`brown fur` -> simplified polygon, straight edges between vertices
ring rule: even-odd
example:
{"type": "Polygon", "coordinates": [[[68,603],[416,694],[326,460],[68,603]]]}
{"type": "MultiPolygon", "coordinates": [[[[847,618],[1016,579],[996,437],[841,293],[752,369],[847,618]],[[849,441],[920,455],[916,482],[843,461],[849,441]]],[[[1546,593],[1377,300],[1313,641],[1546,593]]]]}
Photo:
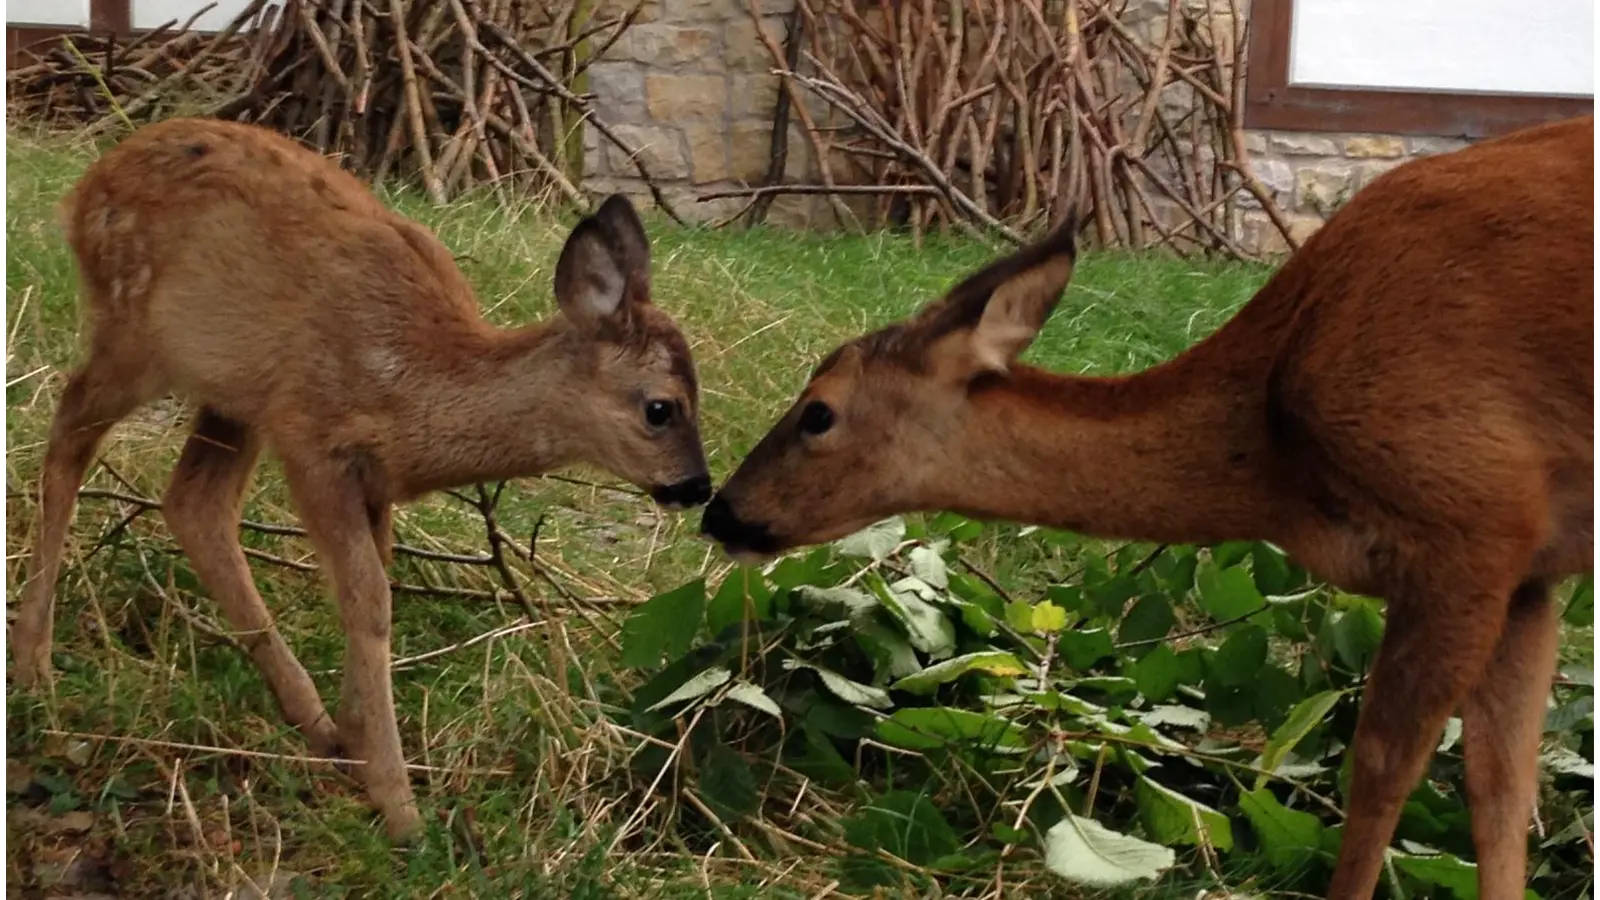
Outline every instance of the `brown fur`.
{"type": "Polygon", "coordinates": [[[490,327],[447,248],[425,228],[390,211],[357,179],[308,149],[266,129],[212,120],[173,120],[141,129],[92,165],[62,206],[68,238],[78,261],[92,331],[88,358],[70,380],[54,419],[42,472],[40,518],[22,606],[12,637],[15,682],[25,686],[49,679],[53,591],[78,488],[106,430],[143,404],[173,390],[199,410],[162,508],[171,530],[253,656],[288,720],[306,734],[315,755],[359,758],[370,795],[397,837],[418,825],[395,718],[389,671],[390,597],[387,578],[392,505],[434,489],[539,473],[569,463],[590,462],[651,490],[707,477],[697,423],[697,388],[688,346],[670,317],[649,303],[649,247],[628,202],[614,197],[574,228],[556,270],[561,316],[506,332],[490,327]],[[244,493],[263,447],[281,457],[292,498],[337,593],[348,644],[339,722],[331,721],[311,681],[275,628],[250,575],[235,532],[244,493]],[[676,403],[678,413],[666,427],[649,428],[642,409],[653,398],[676,403]]]}
{"type": "Polygon", "coordinates": [[[1070,275],[1075,223],[969,280],[920,316],[843,346],[819,369],[793,408],[751,453],[705,513],[704,528],[735,552],[769,553],[836,538],[890,514],[941,509],[1110,536],[1190,543],[1259,538],[1280,544],[1311,571],[1343,588],[1386,597],[1391,612],[1357,731],[1348,824],[1330,898],[1370,897],[1398,815],[1451,711],[1461,708],[1482,895],[1487,900],[1521,897],[1542,710],[1554,667],[1556,619],[1547,587],[1593,566],[1593,119],[1584,118],[1536,128],[1395,168],[1351,200],[1218,332],[1165,364],[1122,378],[1069,377],[1009,364],[1053,308],[1070,275]],[[799,432],[801,409],[815,400],[832,405],[835,425],[818,436],[799,432]]]}

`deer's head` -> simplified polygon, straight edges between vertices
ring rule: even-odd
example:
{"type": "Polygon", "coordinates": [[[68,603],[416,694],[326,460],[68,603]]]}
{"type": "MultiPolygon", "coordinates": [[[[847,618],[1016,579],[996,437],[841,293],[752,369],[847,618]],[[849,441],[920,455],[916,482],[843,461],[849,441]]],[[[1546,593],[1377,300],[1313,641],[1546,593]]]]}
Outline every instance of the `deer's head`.
{"type": "Polygon", "coordinates": [[[555,269],[555,291],[560,308],[571,326],[572,374],[579,383],[570,400],[583,408],[572,411],[585,427],[581,458],[647,490],[662,505],[679,509],[705,503],[712,491],[698,427],[698,390],[696,370],[689,346],[673,319],[650,301],[651,252],[641,221],[627,199],[615,194],[573,228],[555,269]]]}
{"type": "Polygon", "coordinates": [[[1007,378],[1015,359],[1027,348],[1054,309],[1071,276],[1075,257],[1076,216],[1070,216],[1044,239],[978,271],[915,316],[842,345],[817,367],[797,400],[751,452],[706,509],[701,529],[735,555],[767,556],[794,547],[834,540],[890,515],[939,507],[943,484],[963,477],[963,469],[985,439],[970,413],[986,386],[1007,378]]]}

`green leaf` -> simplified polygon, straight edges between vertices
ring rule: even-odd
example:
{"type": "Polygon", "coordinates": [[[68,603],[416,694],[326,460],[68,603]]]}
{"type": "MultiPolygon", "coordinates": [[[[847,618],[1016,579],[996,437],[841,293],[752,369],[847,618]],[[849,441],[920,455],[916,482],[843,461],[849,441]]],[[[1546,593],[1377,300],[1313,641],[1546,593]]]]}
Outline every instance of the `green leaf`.
{"type": "Polygon", "coordinates": [[[1269,664],[1262,667],[1250,687],[1254,717],[1267,729],[1275,729],[1284,722],[1291,707],[1303,699],[1306,693],[1295,676],[1273,665],[1269,664]]]}
{"type": "Polygon", "coordinates": [[[1031,612],[1031,631],[1040,634],[1050,634],[1059,632],[1067,626],[1067,611],[1047,600],[1034,606],[1031,612]]]}
{"type": "Polygon", "coordinates": [[[1250,684],[1265,663],[1268,650],[1268,634],[1260,625],[1248,624],[1237,630],[1224,642],[1211,659],[1211,668],[1220,683],[1228,687],[1242,688],[1250,684]]]}
{"type": "Polygon", "coordinates": [[[837,615],[852,619],[869,614],[880,605],[876,597],[863,590],[844,587],[819,587],[804,584],[794,587],[794,596],[806,608],[825,615],[837,615]]]}
{"type": "Polygon", "coordinates": [[[1101,614],[1120,619],[1126,602],[1138,592],[1138,583],[1133,577],[1120,574],[1107,581],[1096,583],[1086,582],[1086,594],[1101,614]]]}
{"type": "Polygon", "coordinates": [[[1285,554],[1281,551],[1264,542],[1258,542],[1253,545],[1251,553],[1253,578],[1256,588],[1264,595],[1269,596],[1285,594],[1297,587],[1300,581],[1285,554]]]}
{"type": "Polygon", "coordinates": [[[781,720],[784,716],[779,705],[757,685],[746,681],[738,681],[729,687],[725,695],[728,700],[732,700],[766,713],[781,720]]]}
{"type": "MultiPolygon", "coordinates": [[[[1118,630],[1118,642],[1122,644],[1147,641],[1158,641],[1166,636],[1175,623],[1175,617],[1168,599],[1160,594],[1152,594],[1143,597],[1133,606],[1122,620],[1118,630]]],[[[1150,653],[1149,647],[1139,648],[1150,653]]]]}
{"type": "MultiPolygon", "coordinates": [[[[1330,714],[1345,692],[1330,690],[1316,694],[1297,704],[1284,723],[1274,732],[1264,748],[1259,768],[1272,773],[1295,746],[1330,714]]],[[[1258,774],[1254,784],[1256,790],[1261,790],[1269,779],[1266,774],[1258,774]]]]}
{"type": "Polygon", "coordinates": [[[867,582],[884,607],[902,624],[913,647],[936,659],[949,656],[956,649],[956,637],[953,625],[941,610],[910,591],[894,591],[879,578],[869,577],[867,582]]]}
{"type": "Polygon", "coordinates": [[[1249,573],[1241,567],[1219,568],[1216,564],[1208,562],[1197,570],[1196,577],[1199,604],[1215,621],[1225,621],[1245,616],[1265,606],[1265,600],[1256,587],[1249,573]]]}
{"type": "Polygon", "coordinates": [[[1049,829],[1044,838],[1045,864],[1049,870],[1071,882],[1094,887],[1114,887],[1142,880],[1155,880],[1175,863],[1175,855],[1171,849],[1107,829],[1096,821],[1067,813],[1064,818],[1049,829]]]}
{"type": "Polygon", "coordinates": [[[1101,628],[1094,629],[1067,631],[1060,635],[1058,643],[1062,656],[1070,667],[1077,671],[1087,670],[1100,660],[1116,654],[1107,629],[1101,628]]]}
{"type": "Polygon", "coordinates": [[[704,697],[733,678],[731,671],[722,667],[714,667],[701,672],[688,680],[662,700],[648,707],[646,711],[656,711],[668,706],[704,697]]]}
{"type": "Polygon", "coordinates": [[[960,542],[975,539],[982,533],[982,523],[965,517],[955,513],[945,512],[936,516],[930,525],[930,530],[940,532],[948,535],[952,541],[960,542]]]}
{"type": "Polygon", "coordinates": [[[767,587],[759,569],[747,566],[738,566],[726,576],[706,608],[706,618],[708,629],[712,635],[717,635],[727,628],[746,620],[761,621],[770,617],[772,613],[771,601],[772,593],[767,587]]]}
{"type": "Polygon", "coordinates": [[[808,669],[816,673],[826,688],[839,698],[853,704],[875,708],[886,708],[893,705],[888,693],[880,688],[862,684],[830,670],[814,665],[785,660],[786,667],[792,669],[808,669]]]}
{"type": "Polygon", "coordinates": [[[1358,601],[1353,607],[1339,614],[1332,626],[1332,633],[1335,651],[1346,666],[1357,672],[1363,672],[1368,668],[1380,645],[1384,628],[1383,620],[1375,607],[1367,601],[1358,601]]]}
{"type": "Polygon", "coordinates": [[[1227,851],[1233,847],[1231,828],[1227,817],[1215,809],[1185,796],[1144,776],[1140,776],[1137,781],[1135,791],[1140,818],[1149,836],[1162,845],[1184,844],[1197,845],[1208,843],[1220,850],[1227,851]]]}
{"type": "Polygon", "coordinates": [[[1014,630],[1023,634],[1031,634],[1033,609],[1031,605],[1025,601],[1009,601],[1005,608],[1005,618],[1008,626],[1014,630]]]}
{"type": "Polygon", "coordinates": [[[935,588],[942,590],[949,588],[948,572],[946,564],[938,549],[926,546],[919,546],[912,549],[909,555],[910,568],[913,575],[935,588]]]}
{"type": "Polygon", "coordinates": [[[874,799],[843,822],[844,837],[853,846],[871,852],[881,848],[914,865],[925,865],[956,852],[962,843],[956,832],[945,820],[937,805],[929,796],[908,791],[892,791],[874,799]]]}
{"type": "Polygon", "coordinates": [[[1029,670],[1012,653],[1000,651],[989,651],[968,654],[952,658],[926,668],[915,674],[904,677],[890,686],[894,689],[925,695],[934,693],[939,685],[947,683],[969,672],[980,671],[997,676],[1006,677],[1026,674],[1029,670]]]}
{"type": "Polygon", "coordinates": [[[1563,614],[1564,620],[1571,625],[1591,627],[1595,624],[1593,581],[1592,577],[1585,577],[1577,586],[1563,614]]]}
{"type": "Polygon", "coordinates": [[[1208,728],[1211,720],[1210,715],[1203,710],[1181,705],[1158,705],[1138,714],[1139,719],[1148,725],[1155,726],[1165,726],[1189,729],[1204,734],[1208,728]]]}
{"type": "Polygon", "coordinates": [[[902,633],[876,620],[863,620],[853,625],[852,629],[856,642],[872,657],[875,673],[891,678],[903,677],[921,671],[923,667],[908,639],[902,633]]]}
{"type": "Polygon", "coordinates": [[[674,659],[687,652],[701,624],[706,598],[705,579],[698,578],[679,587],[659,594],[634,609],[622,627],[621,665],[631,668],[643,668],[658,665],[663,655],[674,659]]]}
{"type": "Polygon", "coordinates": [[[928,750],[944,748],[954,744],[972,744],[999,752],[1020,752],[1028,747],[1026,735],[1021,728],[1002,718],[961,709],[945,707],[901,708],[889,717],[878,722],[877,733],[880,739],[893,745],[916,750],[928,750]]]}
{"type": "Polygon", "coordinates": [[[1315,815],[1283,806],[1269,790],[1259,788],[1240,795],[1239,806],[1249,820],[1269,863],[1280,872],[1294,872],[1301,869],[1319,853],[1324,827],[1315,815]]]}
{"type": "Polygon", "coordinates": [[[1477,866],[1448,853],[1417,855],[1390,851],[1390,857],[1396,869],[1426,884],[1445,888],[1459,900],[1478,900],[1478,879],[1477,866]]]}
{"type": "Polygon", "coordinates": [[[760,790],[754,775],[742,756],[726,744],[712,743],[700,760],[698,785],[700,794],[717,815],[726,822],[734,821],[756,812],[760,804],[760,790]]]}
{"type": "Polygon", "coordinates": [[[880,562],[889,556],[905,536],[906,528],[904,520],[897,516],[874,524],[836,542],[837,549],[842,555],[861,557],[867,557],[880,562]]]}
{"type": "Polygon", "coordinates": [[[1162,702],[1172,697],[1181,683],[1183,672],[1177,655],[1167,644],[1156,644],[1153,650],[1131,665],[1131,673],[1140,693],[1152,702],[1162,702]]]}

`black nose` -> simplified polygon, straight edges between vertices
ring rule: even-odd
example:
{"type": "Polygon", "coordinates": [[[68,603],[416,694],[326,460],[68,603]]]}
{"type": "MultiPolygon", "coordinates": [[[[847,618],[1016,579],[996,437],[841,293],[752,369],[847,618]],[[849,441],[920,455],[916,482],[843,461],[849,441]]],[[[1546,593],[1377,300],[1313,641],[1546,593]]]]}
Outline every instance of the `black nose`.
{"type": "Polygon", "coordinates": [[[749,550],[757,552],[772,552],[774,545],[773,537],[766,526],[740,520],[725,497],[719,494],[708,504],[703,515],[701,527],[702,533],[733,550],[749,550]]]}
{"type": "Polygon", "coordinates": [[[712,485],[709,475],[700,475],[677,483],[657,488],[652,491],[652,497],[662,506],[684,508],[697,506],[706,502],[711,497],[712,485]]]}

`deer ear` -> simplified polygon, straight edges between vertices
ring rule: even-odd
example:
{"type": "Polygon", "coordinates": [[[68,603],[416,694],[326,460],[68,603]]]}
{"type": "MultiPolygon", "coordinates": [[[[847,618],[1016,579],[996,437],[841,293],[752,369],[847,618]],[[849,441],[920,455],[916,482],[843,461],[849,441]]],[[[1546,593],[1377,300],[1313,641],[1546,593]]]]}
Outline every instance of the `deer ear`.
{"type": "Polygon", "coordinates": [[[562,312],[576,323],[590,327],[626,321],[630,305],[649,303],[650,256],[648,240],[640,220],[629,201],[621,195],[611,195],[596,211],[579,222],[569,236],[557,264],[555,275],[555,292],[562,312]]]}
{"type": "Polygon", "coordinates": [[[1015,359],[1031,344],[1054,310],[1073,273],[1076,253],[1075,238],[1079,218],[1071,211],[1062,222],[1041,240],[993,263],[961,282],[943,301],[919,314],[917,326],[930,342],[930,351],[939,366],[964,379],[987,373],[1004,374],[1015,359]]]}

